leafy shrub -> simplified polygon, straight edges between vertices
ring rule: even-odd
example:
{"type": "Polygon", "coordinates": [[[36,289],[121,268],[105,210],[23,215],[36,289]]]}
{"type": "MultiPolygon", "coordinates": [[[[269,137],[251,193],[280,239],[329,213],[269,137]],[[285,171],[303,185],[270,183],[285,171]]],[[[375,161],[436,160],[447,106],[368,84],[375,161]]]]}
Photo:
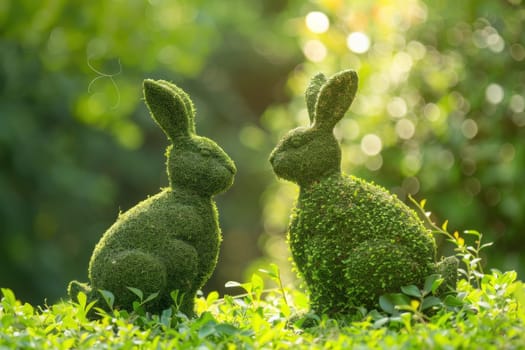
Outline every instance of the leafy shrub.
{"type": "MultiPolygon", "coordinates": [[[[79,293],[75,301],[68,301],[36,308],[29,304],[18,301],[10,289],[1,288],[0,313],[0,348],[79,349],[107,348],[118,349],[142,348],[185,349],[201,348],[214,349],[268,349],[293,347],[299,349],[356,348],[380,349],[389,348],[455,348],[516,349],[525,347],[525,285],[516,279],[515,271],[502,272],[495,270],[485,274],[481,269],[481,261],[474,257],[486,246],[481,241],[482,235],[469,233],[465,238],[455,233],[447,233],[446,224],[439,227],[433,224],[436,230],[448,235],[464,265],[470,265],[470,269],[462,268],[456,295],[439,298],[434,295],[442,280],[438,275],[429,276],[421,289],[415,286],[403,286],[398,294],[387,294],[380,298],[381,309],[369,310],[361,308],[357,316],[335,318],[309,313],[308,296],[299,290],[283,287],[279,268],[274,263],[255,274],[246,283],[228,282],[227,286],[243,288],[244,294],[219,298],[218,292],[211,292],[205,298],[202,294],[195,298],[197,317],[190,319],[178,309],[178,295],[172,294],[173,302],[170,307],[157,314],[148,313],[143,306],[156,298],[154,294],[147,296],[135,289],[136,300],[130,312],[113,308],[113,296],[103,291],[104,301],[89,302],[85,294],[79,293]],[[101,317],[91,322],[86,315],[92,311],[98,312],[101,317]],[[466,257],[467,252],[471,252],[473,257],[466,257]],[[269,289],[270,282],[277,287],[269,289]],[[469,237],[475,238],[471,245],[469,237]]],[[[423,210],[424,205],[417,203],[418,209],[423,210]]]]}

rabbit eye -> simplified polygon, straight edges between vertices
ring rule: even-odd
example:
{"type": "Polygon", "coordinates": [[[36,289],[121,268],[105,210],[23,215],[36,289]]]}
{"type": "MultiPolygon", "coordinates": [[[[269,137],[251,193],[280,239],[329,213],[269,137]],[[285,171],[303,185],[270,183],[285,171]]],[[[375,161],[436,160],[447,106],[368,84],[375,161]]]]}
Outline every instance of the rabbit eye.
{"type": "Polygon", "coordinates": [[[211,151],[207,149],[201,149],[200,152],[201,155],[204,156],[209,156],[211,155],[211,151]]]}
{"type": "Polygon", "coordinates": [[[290,140],[290,145],[295,148],[300,147],[302,144],[301,140],[297,138],[290,140]]]}

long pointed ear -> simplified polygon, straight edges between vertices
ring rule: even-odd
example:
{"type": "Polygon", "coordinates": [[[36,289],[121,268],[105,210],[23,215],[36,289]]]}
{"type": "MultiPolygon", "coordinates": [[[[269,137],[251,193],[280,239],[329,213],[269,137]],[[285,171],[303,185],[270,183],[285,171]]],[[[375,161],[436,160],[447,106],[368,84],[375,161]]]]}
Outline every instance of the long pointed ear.
{"type": "Polygon", "coordinates": [[[305,91],[305,98],[308,112],[311,125],[313,124],[315,119],[315,107],[321,87],[327,80],[324,74],[318,73],[311,79],[307,88],[305,91]]]}
{"type": "Polygon", "coordinates": [[[352,70],[346,70],[338,73],[329,78],[327,82],[320,89],[315,108],[315,122],[314,127],[331,132],[337,122],[341,120],[353,101],[358,88],[358,77],[356,72],[352,70]]]}
{"type": "Polygon", "coordinates": [[[195,132],[194,119],[195,112],[189,96],[184,91],[173,84],[163,80],[157,80],[145,79],[143,85],[145,101],[152,117],[157,123],[167,136],[172,141],[180,137],[189,136],[195,132]]]}
{"type": "Polygon", "coordinates": [[[180,88],[174,84],[164,80],[156,81],[163,85],[167,88],[172,90],[176,96],[177,95],[183,102],[188,118],[190,133],[195,133],[195,109],[193,104],[188,94],[186,93],[180,88]]]}

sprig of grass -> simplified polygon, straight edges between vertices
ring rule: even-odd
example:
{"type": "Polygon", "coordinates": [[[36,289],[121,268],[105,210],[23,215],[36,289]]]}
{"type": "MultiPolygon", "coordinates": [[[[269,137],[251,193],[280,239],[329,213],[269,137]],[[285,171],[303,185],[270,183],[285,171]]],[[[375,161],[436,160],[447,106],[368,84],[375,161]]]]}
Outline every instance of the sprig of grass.
{"type": "Polygon", "coordinates": [[[525,287],[514,271],[501,272],[496,270],[486,273],[479,253],[491,244],[482,243],[482,234],[468,229],[463,236],[448,231],[446,220],[440,227],[430,220],[430,213],[425,212],[425,201],[417,203],[411,198],[433,232],[443,234],[453,245],[464,266],[458,271],[462,278],[458,281],[456,294],[439,297],[436,292],[444,281],[439,275],[428,276],[423,286],[406,285],[397,293],[386,294],[379,299],[380,310],[369,311],[359,308],[356,317],[332,319],[324,315],[316,315],[308,311],[308,297],[302,291],[284,286],[277,266],[272,264],[256,273],[246,283],[228,282],[227,286],[243,288],[244,294],[219,296],[215,291],[205,296],[198,294],[196,305],[197,315],[191,318],[179,312],[178,306],[184,296],[173,292],[171,307],[158,314],[151,314],[145,311],[144,305],[157,299],[156,293],[148,295],[137,289],[129,289],[137,298],[130,312],[114,308],[114,296],[108,291],[100,291],[100,300],[90,301],[85,294],[79,293],[75,301],[60,302],[50,306],[36,307],[19,301],[9,288],[0,289],[0,349],[34,348],[45,349],[97,349],[101,348],[126,349],[158,348],[169,349],[284,349],[366,348],[371,349],[398,348],[471,348],[515,349],[525,347],[525,287]],[[264,277],[268,277],[278,287],[267,288],[264,277]],[[468,245],[464,237],[475,237],[474,244],[468,245]],[[96,311],[100,318],[90,319],[89,314],[96,311]]]}
{"type": "Polygon", "coordinates": [[[448,220],[445,220],[441,226],[439,226],[431,220],[431,212],[425,210],[426,199],[424,199],[419,202],[415,200],[412,196],[409,196],[410,201],[413,203],[422,218],[434,234],[440,234],[445,236],[448,242],[452,243],[457,256],[462,263],[464,267],[457,270],[465,279],[479,288],[481,283],[481,280],[485,274],[481,254],[482,250],[493,245],[493,242],[483,243],[483,234],[475,230],[467,230],[463,231],[464,235],[474,237],[474,245],[467,244],[464,237],[460,235],[458,231],[451,233],[448,230],[448,220]]]}
{"type": "MultiPolygon", "coordinates": [[[[94,321],[85,317],[90,303],[84,300],[60,302],[40,309],[19,301],[11,290],[2,288],[0,296],[0,349],[28,348],[49,349],[144,349],[149,348],[180,349],[285,349],[365,348],[370,349],[399,348],[476,348],[515,349],[525,344],[525,286],[517,280],[516,272],[492,272],[481,277],[479,289],[463,278],[458,285],[457,304],[441,307],[432,297],[441,280],[436,276],[429,277],[422,288],[404,287],[400,294],[406,297],[404,304],[384,299],[382,305],[392,313],[369,312],[356,321],[345,319],[333,319],[317,314],[317,321],[311,328],[302,328],[299,324],[291,322],[286,310],[290,309],[292,313],[307,311],[304,292],[284,287],[266,288],[264,279],[252,278],[261,292],[252,291],[241,296],[226,296],[222,298],[215,292],[196,298],[197,316],[192,319],[175,314],[175,305],[158,315],[145,313],[140,308],[128,313],[118,310],[107,312],[94,321]]],[[[149,298],[143,295],[142,301],[149,298]]]]}
{"type": "Polygon", "coordinates": [[[475,230],[465,230],[461,236],[456,230],[453,234],[448,231],[448,220],[439,226],[431,220],[431,213],[425,210],[426,199],[418,202],[413,197],[409,197],[427,226],[435,234],[444,235],[448,241],[454,245],[454,250],[462,265],[458,269],[459,280],[456,294],[448,294],[443,297],[436,296],[436,292],[443,282],[442,276],[434,275],[428,277],[422,289],[414,285],[405,286],[397,293],[391,293],[381,296],[379,301],[380,309],[362,313],[372,322],[374,328],[380,328],[386,326],[392,329],[412,330],[416,324],[461,326],[463,320],[481,315],[483,311],[502,308],[520,309],[511,299],[500,299],[504,295],[510,295],[523,288],[523,283],[516,282],[516,273],[512,271],[504,273],[494,270],[489,275],[484,272],[481,251],[493,243],[482,243],[483,235],[475,230]],[[464,237],[474,236],[474,244],[468,244],[464,237]]]}

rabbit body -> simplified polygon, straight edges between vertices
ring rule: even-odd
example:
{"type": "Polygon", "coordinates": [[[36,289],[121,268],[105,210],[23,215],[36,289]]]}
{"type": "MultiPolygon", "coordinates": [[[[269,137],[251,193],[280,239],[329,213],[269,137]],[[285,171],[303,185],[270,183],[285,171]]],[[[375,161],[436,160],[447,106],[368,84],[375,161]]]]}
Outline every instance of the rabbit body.
{"type": "Polygon", "coordinates": [[[341,151],[332,131],[335,125],[344,115],[354,97],[357,87],[357,75],[352,71],[342,71],[328,80],[321,74],[313,78],[306,92],[307,104],[311,120],[311,126],[294,129],[284,136],[269,157],[276,175],[300,185],[300,192],[291,216],[288,234],[288,239],[293,259],[299,273],[304,279],[310,295],[312,309],[317,312],[330,314],[353,313],[356,307],[363,306],[370,308],[377,307],[379,296],[389,292],[399,292],[401,286],[414,284],[422,287],[425,277],[435,273],[442,274],[448,287],[455,287],[457,264],[456,258],[448,258],[436,264],[436,246],[434,238],[414,212],[392,194],[380,187],[353,176],[342,173],[340,167],[341,151]]]}
{"type": "Polygon", "coordinates": [[[334,174],[305,188],[301,188],[299,197],[292,215],[288,239],[294,261],[309,287],[313,309],[327,314],[347,312],[353,307],[358,306],[374,307],[380,295],[390,292],[399,291],[401,286],[412,284],[421,284],[426,276],[437,272],[435,261],[435,246],[434,239],[411,210],[385,190],[358,178],[342,174],[334,174]]]}
{"type": "Polygon", "coordinates": [[[222,149],[211,140],[194,134],[193,106],[187,95],[173,84],[163,81],[145,80],[144,87],[146,102],[154,119],[165,132],[173,144],[167,150],[167,165],[170,187],[143,201],[119,216],[115,223],[106,231],[95,248],[89,264],[90,286],[73,281],[68,292],[73,299],[79,291],[85,291],[94,300],[99,289],[108,290],[115,295],[115,307],[129,308],[137,298],[127,287],[139,288],[146,297],[154,293],[159,293],[157,298],[145,305],[148,310],[158,312],[175,303],[171,296],[172,291],[179,291],[180,301],[179,310],[188,315],[193,315],[195,294],[206,282],[216,266],[221,238],[218,222],[218,212],[212,196],[230,187],[236,170],[234,164],[222,149]]]}
{"type": "Polygon", "coordinates": [[[198,196],[189,196],[185,193],[169,189],[165,189],[160,193],[140,203],[119,217],[116,223],[110,227],[96,247],[89,268],[92,286],[111,291],[121,298],[117,301],[123,305],[130,305],[137,298],[125,287],[132,286],[141,289],[146,296],[160,291],[160,297],[148,307],[165,306],[172,302],[169,293],[174,290],[184,291],[183,303],[180,310],[190,315],[194,307],[192,301],[197,290],[202,287],[213,271],[217,261],[220,241],[220,230],[217,224],[218,216],[215,204],[209,199],[198,196]]]}

